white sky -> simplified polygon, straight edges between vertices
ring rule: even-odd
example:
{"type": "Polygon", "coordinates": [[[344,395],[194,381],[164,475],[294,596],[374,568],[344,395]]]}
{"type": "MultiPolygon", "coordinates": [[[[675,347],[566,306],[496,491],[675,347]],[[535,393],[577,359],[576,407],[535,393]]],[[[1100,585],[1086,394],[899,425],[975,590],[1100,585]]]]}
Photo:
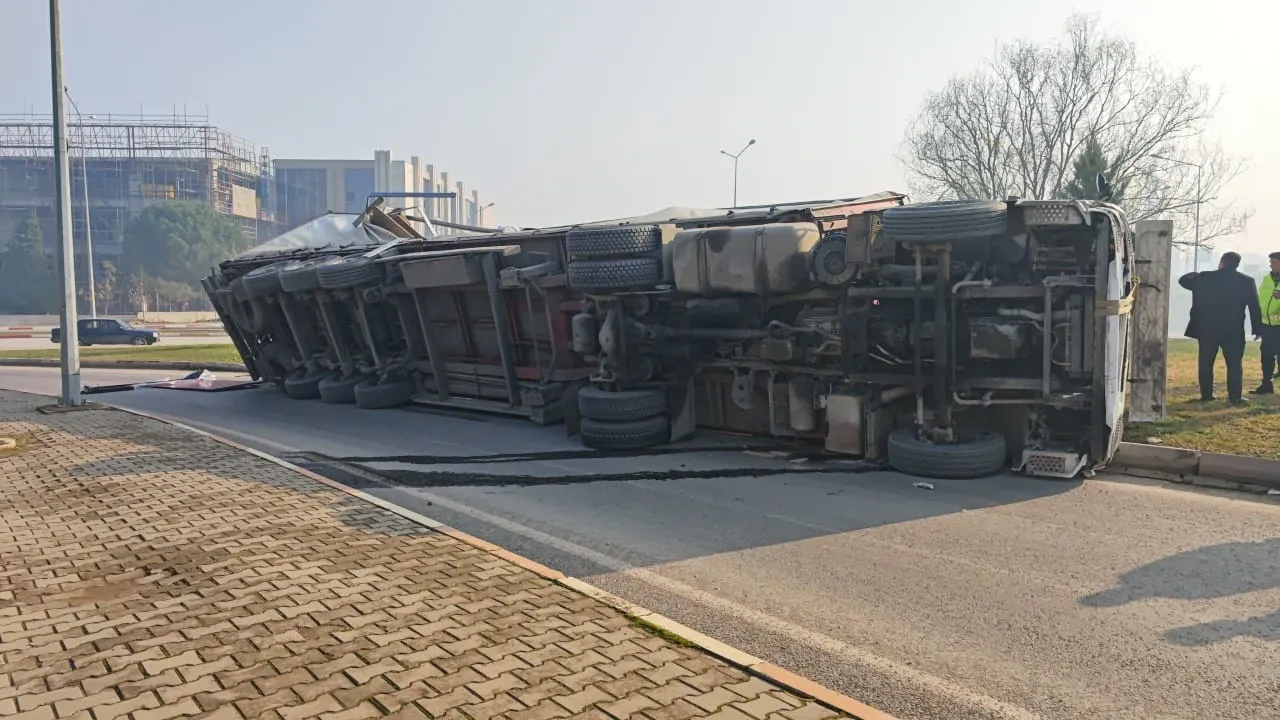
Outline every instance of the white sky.
{"type": "MultiPolygon", "coordinates": [[[[284,157],[371,157],[375,147],[436,163],[493,202],[500,222],[538,225],[648,212],[669,205],[724,205],[731,199],[731,164],[718,150],[736,151],[752,136],[759,141],[742,159],[739,197],[742,204],[863,194],[906,186],[896,154],[905,124],[927,93],[991,55],[998,41],[1056,36],[1073,10],[1098,13],[1105,27],[1131,37],[1143,52],[1174,66],[1195,66],[1202,80],[1225,93],[1213,129],[1230,153],[1249,159],[1250,169],[1230,188],[1239,201],[1258,211],[1245,235],[1220,241],[1219,248],[1262,251],[1280,247],[1280,213],[1269,200],[1280,184],[1278,11],[1263,3],[1119,0],[1066,4],[1041,0],[889,3],[836,0],[388,0],[373,2],[326,0],[62,0],[66,83],[85,113],[206,111],[215,123],[284,157]]],[[[46,0],[0,0],[0,113],[49,112],[46,0]]]]}

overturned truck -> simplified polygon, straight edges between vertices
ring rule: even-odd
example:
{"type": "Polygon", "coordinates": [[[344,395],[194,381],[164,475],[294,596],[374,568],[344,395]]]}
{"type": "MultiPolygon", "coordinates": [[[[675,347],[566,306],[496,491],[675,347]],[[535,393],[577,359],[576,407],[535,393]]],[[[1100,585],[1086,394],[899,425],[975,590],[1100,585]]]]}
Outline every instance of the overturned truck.
{"type": "Polygon", "coordinates": [[[275,383],[290,397],[376,409],[423,403],[519,414],[541,425],[563,423],[590,448],[629,451],[679,441],[703,429],[762,437],[886,463],[905,473],[938,478],[979,477],[1010,467],[1039,475],[1070,477],[1108,463],[1120,439],[1130,382],[1135,299],[1140,303],[1137,245],[1168,245],[1168,231],[1134,229],[1118,206],[1100,202],[1011,200],[905,204],[902,194],[884,193],[861,198],[718,210],[669,209],[649,216],[555,228],[436,233],[436,226],[374,201],[361,215],[329,214],[221,264],[203,284],[252,376],[275,383]]]}

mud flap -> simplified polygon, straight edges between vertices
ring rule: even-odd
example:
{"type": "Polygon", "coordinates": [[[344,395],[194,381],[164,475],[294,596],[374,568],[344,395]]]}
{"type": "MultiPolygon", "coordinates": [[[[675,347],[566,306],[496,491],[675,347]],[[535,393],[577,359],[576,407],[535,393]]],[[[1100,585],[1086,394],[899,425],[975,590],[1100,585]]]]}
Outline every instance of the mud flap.
{"type": "Polygon", "coordinates": [[[696,397],[693,377],[688,377],[682,387],[673,387],[670,391],[672,412],[671,423],[671,442],[676,442],[691,437],[696,429],[696,397]]]}

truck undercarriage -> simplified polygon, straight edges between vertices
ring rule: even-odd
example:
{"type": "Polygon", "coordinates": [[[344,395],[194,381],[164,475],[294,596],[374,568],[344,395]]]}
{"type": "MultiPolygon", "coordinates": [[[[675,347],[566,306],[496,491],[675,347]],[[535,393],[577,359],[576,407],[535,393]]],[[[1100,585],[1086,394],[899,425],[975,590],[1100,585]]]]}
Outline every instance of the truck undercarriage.
{"type": "Polygon", "coordinates": [[[327,215],[220,265],[203,284],[253,377],[277,383],[291,397],[379,409],[416,402],[520,414],[541,425],[562,423],[590,448],[630,451],[681,440],[705,429],[821,446],[831,453],[880,461],[909,474],[946,478],[979,477],[1013,466],[1038,475],[1068,477],[1107,464],[1121,436],[1130,372],[1133,305],[1138,298],[1136,233],[1120,208],[1106,203],[1065,201],[967,201],[906,205],[897,193],[853,199],[710,211],[671,209],[647,217],[546,229],[429,236],[404,214],[373,203],[361,215],[327,215]]]}

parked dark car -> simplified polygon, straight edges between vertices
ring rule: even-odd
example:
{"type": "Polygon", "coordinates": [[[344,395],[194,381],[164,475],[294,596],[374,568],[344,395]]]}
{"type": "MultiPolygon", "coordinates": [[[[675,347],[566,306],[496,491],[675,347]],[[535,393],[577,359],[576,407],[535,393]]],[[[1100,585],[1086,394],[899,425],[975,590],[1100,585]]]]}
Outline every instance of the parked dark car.
{"type": "MultiPolygon", "coordinates": [[[[80,319],[77,324],[79,344],[84,346],[97,345],[124,345],[145,346],[155,344],[159,339],[159,333],[153,330],[134,327],[123,321],[111,318],[80,319]]],[[[51,343],[61,343],[61,328],[54,328],[51,332],[51,343]]]]}

